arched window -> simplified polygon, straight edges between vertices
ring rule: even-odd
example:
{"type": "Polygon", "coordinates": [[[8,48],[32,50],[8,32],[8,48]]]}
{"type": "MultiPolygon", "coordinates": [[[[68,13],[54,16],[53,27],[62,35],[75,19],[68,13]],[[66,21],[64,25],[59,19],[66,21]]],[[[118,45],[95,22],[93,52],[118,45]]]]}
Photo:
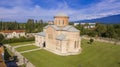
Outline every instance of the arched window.
{"type": "Polygon", "coordinates": [[[57,20],[55,20],[55,24],[57,24],[57,20]]]}
{"type": "Polygon", "coordinates": [[[74,44],[74,48],[77,48],[77,44],[75,40],[74,44]]]}
{"type": "Polygon", "coordinates": [[[64,19],[63,21],[63,26],[64,24],[64,19]]]}
{"type": "Polygon", "coordinates": [[[74,44],[74,48],[79,48],[79,41],[75,41],[74,44]]]}
{"type": "Polygon", "coordinates": [[[60,24],[60,19],[59,21],[59,26],[60,24]]]}
{"type": "Polygon", "coordinates": [[[79,48],[79,41],[77,41],[77,48],[79,48]]]}

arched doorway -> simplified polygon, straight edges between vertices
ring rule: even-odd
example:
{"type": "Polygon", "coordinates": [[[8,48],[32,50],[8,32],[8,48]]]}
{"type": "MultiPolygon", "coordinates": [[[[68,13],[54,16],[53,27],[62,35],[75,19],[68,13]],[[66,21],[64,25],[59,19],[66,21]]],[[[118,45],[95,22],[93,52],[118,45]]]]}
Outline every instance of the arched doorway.
{"type": "Polygon", "coordinates": [[[43,47],[46,47],[45,41],[43,44],[43,47]]]}

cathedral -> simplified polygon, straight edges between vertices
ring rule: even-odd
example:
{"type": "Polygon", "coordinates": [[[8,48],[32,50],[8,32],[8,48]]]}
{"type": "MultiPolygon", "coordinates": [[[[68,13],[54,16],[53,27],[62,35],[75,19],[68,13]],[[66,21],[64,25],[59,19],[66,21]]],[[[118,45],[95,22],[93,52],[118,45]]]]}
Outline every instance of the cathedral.
{"type": "Polygon", "coordinates": [[[67,15],[63,14],[59,14],[55,16],[54,15],[54,20],[53,22],[49,22],[49,24],[43,28],[43,31],[35,34],[35,45],[40,47],[44,49],[59,55],[64,55],[62,56],[67,55],[72,55],[79,54],[81,51],[81,44],[80,31],[78,30],[74,27],[70,25],[69,24],[69,17],[67,15]]]}

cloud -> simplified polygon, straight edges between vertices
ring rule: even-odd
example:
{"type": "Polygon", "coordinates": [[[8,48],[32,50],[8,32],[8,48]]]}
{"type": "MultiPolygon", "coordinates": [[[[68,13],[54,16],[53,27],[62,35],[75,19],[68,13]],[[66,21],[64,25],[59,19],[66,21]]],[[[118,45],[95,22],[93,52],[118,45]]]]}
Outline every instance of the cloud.
{"type": "MultiPolygon", "coordinates": [[[[31,18],[39,20],[41,19],[46,20],[53,20],[53,15],[54,17],[57,13],[62,12],[63,12],[69,15],[70,16],[70,20],[78,20],[89,19],[103,17],[110,15],[120,14],[120,1],[118,0],[101,0],[101,1],[97,3],[93,3],[88,6],[88,7],[80,9],[75,9],[71,7],[68,5],[68,1],[64,0],[60,1],[62,2],[57,2],[54,0],[52,0],[52,3],[57,3],[57,7],[56,5],[57,8],[51,8],[47,9],[42,7],[42,6],[38,4],[34,4],[34,6],[32,0],[11,0],[11,2],[8,1],[10,0],[4,0],[4,1],[2,0],[0,4],[1,4],[0,7],[1,5],[0,10],[0,19],[5,20],[12,20],[25,21],[29,18],[31,18]],[[12,6],[12,8],[7,8],[3,6],[6,4],[9,6],[12,6]]],[[[48,3],[51,1],[46,0],[45,2],[49,2],[48,3]]],[[[80,4],[79,6],[81,6],[80,4]]]]}
{"type": "Polygon", "coordinates": [[[88,19],[97,18],[108,16],[111,15],[120,14],[120,0],[119,2],[116,0],[108,0],[110,1],[106,0],[102,0],[101,2],[94,4],[90,4],[92,5],[87,8],[81,9],[76,11],[75,14],[76,15],[77,15],[76,19],[82,19],[80,20],[84,19],[88,19]]]}
{"type": "Polygon", "coordinates": [[[0,2],[0,6],[5,7],[15,7],[13,6],[26,7],[31,6],[33,4],[31,0],[1,0],[0,2]]]}

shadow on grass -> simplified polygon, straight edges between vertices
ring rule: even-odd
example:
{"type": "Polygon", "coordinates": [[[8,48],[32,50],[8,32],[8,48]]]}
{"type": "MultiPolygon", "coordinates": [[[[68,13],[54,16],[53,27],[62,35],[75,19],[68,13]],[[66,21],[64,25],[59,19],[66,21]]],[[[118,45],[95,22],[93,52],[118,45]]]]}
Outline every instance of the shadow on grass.
{"type": "Polygon", "coordinates": [[[120,62],[118,62],[119,67],[120,66],[120,62]]]}
{"type": "Polygon", "coordinates": [[[78,67],[82,67],[80,63],[78,66],[78,67]]]}

